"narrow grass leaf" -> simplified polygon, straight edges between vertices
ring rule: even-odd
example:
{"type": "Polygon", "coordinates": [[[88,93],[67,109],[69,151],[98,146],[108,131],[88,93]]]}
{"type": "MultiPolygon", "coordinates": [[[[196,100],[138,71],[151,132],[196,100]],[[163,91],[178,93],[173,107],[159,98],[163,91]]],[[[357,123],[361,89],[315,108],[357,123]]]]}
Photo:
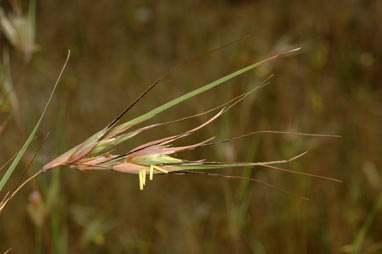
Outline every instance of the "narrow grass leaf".
{"type": "Polygon", "coordinates": [[[254,69],[259,66],[276,58],[283,54],[291,52],[296,50],[292,50],[284,53],[273,56],[243,68],[216,80],[204,86],[194,90],[184,95],[170,101],[150,111],[145,114],[118,126],[112,129],[112,133],[120,133],[120,131],[125,129],[131,126],[154,117],[155,115],[164,111],[184,101],[202,93],[211,89],[242,74],[249,71],[254,69]]]}
{"type": "Polygon", "coordinates": [[[0,182],[0,191],[2,190],[4,186],[7,182],[14,171],[19,162],[29,146],[37,131],[45,114],[48,107],[55,91],[60,79],[67,64],[70,56],[70,51],[68,51],[68,54],[65,62],[62,68],[54,86],[46,104],[42,113],[39,119],[28,138],[22,147],[19,151],[16,157],[1,179],[0,182]]]}

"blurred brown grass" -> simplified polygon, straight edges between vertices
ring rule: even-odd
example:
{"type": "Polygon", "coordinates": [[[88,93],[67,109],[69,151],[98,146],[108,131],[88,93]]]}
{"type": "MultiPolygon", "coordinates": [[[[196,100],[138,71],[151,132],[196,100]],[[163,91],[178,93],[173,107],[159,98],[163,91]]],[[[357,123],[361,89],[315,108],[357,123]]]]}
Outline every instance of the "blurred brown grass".
{"type": "MultiPolygon", "coordinates": [[[[201,133],[200,139],[213,135],[224,138],[255,130],[273,129],[340,134],[342,141],[273,135],[261,136],[211,148],[205,148],[187,153],[190,158],[204,158],[216,160],[261,161],[289,157],[301,150],[312,149],[306,157],[290,164],[290,168],[339,178],[345,183],[339,184],[298,176],[287,175],[265,169],[246,171],[250,175],[311,198],[308,202],[288,197],[259,185],[198,176],[179,176],[159,177],[141,193],[134,176],[102,172],[83,173],[64,168],[36,179],[41,196],[31,195],[33,189],[27,187],[12,201],[0,218],[0,252],[12,247],[15,253],[41,252],[72,253],[287,253],[336,253],[352,250],[351,246],[372,214],[381,193],[382,88],[379,73],[382,67],[381,30],[382,4],[378,1],[242,1],[156,1],[61,1],[37,2],[36,26],[36,40],[41,50],[34,54],[28,64],[17,50],[11,51],[12,74],[20,106],[21,120],[25,134],[30,130],[42,109],[68,48],[72,50],[71,61],[58,92],[34,144],[36,149],[48,131],[50,136],[33,168],[37,168],[68,148],[72,147],[100,129],[162,73],[181,61],[248,34],[250,39],[181,69],[168,78],[140,103],[127,118],[139,115],[167,101],[245,65],[292,45],[303,46],[303,54],[280,60],[230,82],[222,87],[182,104],[161,116],[161,121],[201,112],[247,90],[271,73],[276,74],[272,84],[261,90],[201,133]],[[46,209],[41,226],[27,214],[38,213],[41,205],[46,209]]],[[[378,208],[366,230],[360,252],[382,253],[382,212],[378,208]]],[[[1,135],[0,148],[1,165],[17,151],[23,141],[15,123],[10,122],[1,135]]],[[[127,147],[133,147],[156,137],[163,137],[186,130],[192,122],[184,122],[135,138],[127,147]]],[[[9,186],[16,184],[24,169],[21,165],[16,171],[9,186]]],[[[6,38],[0,37],[0,47],[7,44],[6,38]]],[[[243,174],[235,169],[225,173],[243,174]]],[[[25,162],[33,156],[33,147],[25,162]]],[[[8,114],[0,113],[2,121],[8,114]]],[[[10,7],[3,1],[5,10],[10,7]]]]}

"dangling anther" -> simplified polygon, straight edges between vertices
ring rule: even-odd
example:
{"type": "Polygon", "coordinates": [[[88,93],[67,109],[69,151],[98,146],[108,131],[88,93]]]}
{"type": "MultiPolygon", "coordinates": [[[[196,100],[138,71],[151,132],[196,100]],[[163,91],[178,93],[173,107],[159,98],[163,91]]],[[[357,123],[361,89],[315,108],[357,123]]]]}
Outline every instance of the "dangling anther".
{"type": "Polygon", "coordinates": [[[150,167],[150,178],[149,176],[150,181],[153,180],[153,175],[154,167],[152,164],[150,167]]]}
{"type": "Polygon", "coordinates": [[[143,190],[143,177],[142,172],[144,171],[139,171],[139,182],[140,190],[143,190]]]}
{"type": "Polygon", "coordinates": [[[143,190],[144,186],[146,183],[146,170],[143,170],[139,171],[139,182],[140,190],[143,190]]]}

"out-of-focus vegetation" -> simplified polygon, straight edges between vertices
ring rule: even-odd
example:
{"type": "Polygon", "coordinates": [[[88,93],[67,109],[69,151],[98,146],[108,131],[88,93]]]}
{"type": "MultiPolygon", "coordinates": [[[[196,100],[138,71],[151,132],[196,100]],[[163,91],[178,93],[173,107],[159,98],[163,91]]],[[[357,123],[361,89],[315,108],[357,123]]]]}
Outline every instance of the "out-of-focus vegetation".
{"type": "MultiPolygon", "coordinates": [[[[246,35],[250,38],[182,68],[163,81],[125,117],[132,118],[235,70],[279,51],[296,46],[303,46],[302,54],[278,60],[182,104],[156,117],[152,123],[198,113],[246,91],[274,73],[272,84],[258,91],[201,132],[185,140],[186,144],[212,136],[222,139],[255,130],[282,130],[339,134],[342,140],[275,135],[261,135],[220,145],[187,152],[188,158],[230,161],[261,161],[288,158],[309,148],[310,154],[287,165],[290,169],[335,177],[343,180],[341,184],[259,168],[218,170],[226,174],[251,176],[312,199],[307,201],[287,196],[261,185],[240,181],[201,176],[158,176],[143,192],[139,190],[137,176],[106,172],[80,172],[67,168],[56,169],[39,177],[15,196],[0,216],[0,253],[12,248],[14,253],[335,253],[382,253],[382,203],[381,199],[382,135],[382,85],[379,73],[382,69],[382,37],[382,1],[285,1],[281,0],[259,1],[38,1],[33,16],[29,1],[4,1],[0,4],[6,18],[18,17],[26,23],[31,14],[35,19],[26,44],[28,50],[12,42],[2,29],[0,51],[2,55],[0,106],[0,166],[19,150],[39,117],[69,48],[73,51],[70,63],[37,135],[23,160],[6,185],[6,190],[13,190],[42,142],[46,141],[27,175],[39,169],[42,165],[101,129],[163,73],[178,63],[246,35]],[[6,53],[9,52],[10,64],[6,66],[6,53]]],[[[118,150],[123,151],[153,139],[179,133],[202,122],[206,117],[163,127],[136,138],[118,150]]]]}

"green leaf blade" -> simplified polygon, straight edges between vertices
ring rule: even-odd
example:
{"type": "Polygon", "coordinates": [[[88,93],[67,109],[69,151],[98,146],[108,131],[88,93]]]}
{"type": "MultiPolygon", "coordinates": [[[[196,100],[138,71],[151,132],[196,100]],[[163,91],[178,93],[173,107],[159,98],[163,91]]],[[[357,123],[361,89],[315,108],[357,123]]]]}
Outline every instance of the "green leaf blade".
{"type": "Polygon", "coordinates": [[[261,61],[248,66],[238,70],[234,72],[216,80],[210,83],[183,95],[168,102],[134,119],[113,128],[117,132],[128,127],[139,123],[145,121],[166,110],[184,101],[218,86],[225,82],[253,69],[265,63],[277,58],[280,54],[273,56],[261,61]]]}
{"type": "Polygon", "coordinates": [[[56,89],[60,79],[67,64],[70,56],[70,51],[68,51],[68,54],[65,62],[58,77],[50,95],[42,113],[40,117],[29,136],[24,144],[17,154],[11,165],[9,167],[3,176],[0,181],[0,191],[1,191],[7,182],[14,171],[19,162],[29,146],[31,142],[35,136],[38,129],[43,119],[51,100],[56,89]]]}

